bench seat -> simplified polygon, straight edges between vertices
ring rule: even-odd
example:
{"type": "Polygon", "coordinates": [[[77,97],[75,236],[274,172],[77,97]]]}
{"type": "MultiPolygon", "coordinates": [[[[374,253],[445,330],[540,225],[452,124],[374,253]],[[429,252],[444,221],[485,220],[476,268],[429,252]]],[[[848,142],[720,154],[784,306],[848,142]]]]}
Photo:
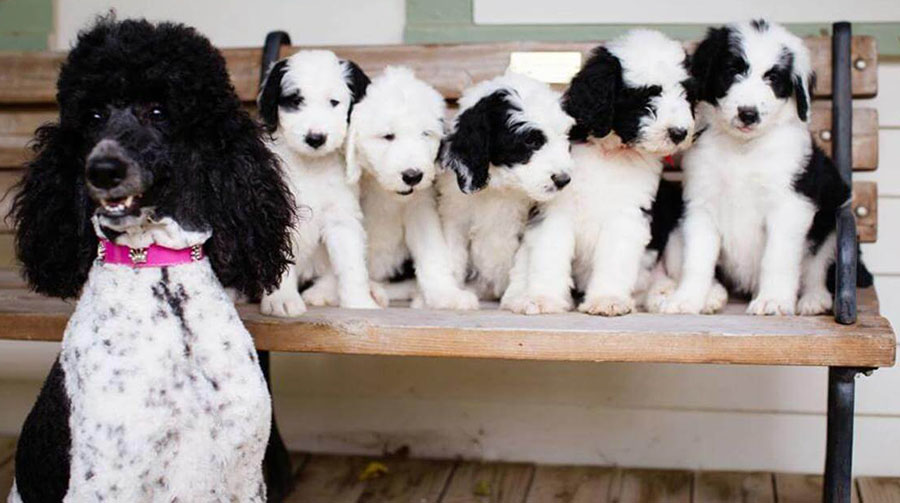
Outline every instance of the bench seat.
{"type": "MultiPolygon", "coordinates": [[[[488,304],[485,309],[467,312],[411,309],[407,307],[393,307],[382,310],[356,310],[336,308],[311,308],[303,317],[287,320],[260,315],[256,304],[241,304],[238,309],[259,350],[345,354],[615,362],[723,363],[740,364],[877,367],[893,366],[897,341],[888,321],[879,314],[877,296],[873,288],[858,290],[859,314],[856,325],[838,325],[831,316],[798,317],[760,317],[743,314],[747,304],[733,301],[721,315],[665,315],[642,313],[607,319],[578,313],[534,316],[517,315],[488,304]]],[[[46,341],[59,341],[75,304],[30,293],[12,271],[0,273],[0,325],[3,339],[46,341]]]]}

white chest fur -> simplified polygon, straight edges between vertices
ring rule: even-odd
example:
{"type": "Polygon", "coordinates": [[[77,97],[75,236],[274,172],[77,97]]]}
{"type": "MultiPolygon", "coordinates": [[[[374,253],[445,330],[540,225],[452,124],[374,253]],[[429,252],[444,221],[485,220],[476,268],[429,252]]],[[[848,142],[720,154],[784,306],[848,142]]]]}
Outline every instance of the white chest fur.
{"type": "Polygon", "coordinates": [[[207,260],[175,267],[138,269],[117,265],[95,265],[65,332],[60,360],[71,405],[72,457],[68,501],[264,501],[266,495],[260,470],[270,427],[270,400],[250,336],[242,324],[233,305],[216,278],[207,260]]]}

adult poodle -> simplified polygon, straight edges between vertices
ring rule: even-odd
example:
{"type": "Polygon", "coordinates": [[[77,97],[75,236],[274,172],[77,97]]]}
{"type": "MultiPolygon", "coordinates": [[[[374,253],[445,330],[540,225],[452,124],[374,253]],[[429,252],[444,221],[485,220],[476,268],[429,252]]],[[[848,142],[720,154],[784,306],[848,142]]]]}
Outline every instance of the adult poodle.
{"type": "Polygon", "coordinates": [[[59,356],[23,428],[16,453],[16,475],[9,502],[92,501],[167,502],[233,501],[260,502],[267,498],[261,465],[270,432],[271,402],[252,341],[224,287],[232,287],[252,298],[274,288],[289,261],[293,204],[273,155],[264,147],[258,127],[244,110],[230,83],[224,60],[205,37],[184,25],[104,19],[81,35],[62,67],[58,82],[59,122],[38,128],[31,162],[13,203],[17,254],[31,287],[39,293],[66,298],[81,296],[66,328],[59,356]]]}

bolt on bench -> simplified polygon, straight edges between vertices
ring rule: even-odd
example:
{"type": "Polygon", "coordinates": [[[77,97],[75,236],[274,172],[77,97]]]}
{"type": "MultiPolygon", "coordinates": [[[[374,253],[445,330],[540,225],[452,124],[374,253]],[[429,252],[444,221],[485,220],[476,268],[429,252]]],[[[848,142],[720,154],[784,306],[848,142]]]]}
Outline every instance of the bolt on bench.
{"type": "MultiPolygon", "coordinates": [[[[599,318],[576,313],[527,317],[489,308],[475,312],[430,311],[399,308],[371,311],[316,308],[297,320],[280,320],[259,315],[257,305],[240,305],[240,314],[255,339],[268,380],[268,351],[606,362],[696,363],[829,366],[824,503],[850,503],[855,375],[895,364],[896,337],[888,321],[880,315],[875,288],[856,289],[857,240],[874,243],[877,236],[877,187],[874,182],[853,183],[854,203],[839,212],[835,317],[754,317],[743,314],[745,306],[730,304],[723,314],[708,316],[680,316],[639,313],[617,318],[599,318]]],[[[833,156],[844,178],[850,182],[853,170],[876,170],[878,151],[878,117],[874,108],[853,108],[852,99],[872,98],[877,92],[877,48],[872,37],[852,37],[849,23],[836,23],[831,37],[806,38],[820,82],[814,96],[811,130],[817,143],[833,156]]],[[[513,52],[571,51],[586,55],[596,43],[497,43],[491,44],[328,48],[360,65],[371,76],[390,64],[411,66],[419,77],[434,85],[452,103],[468,85],[504,73],[513,52]]],[[[21,176],[21,165],[27,158],[26,145],[37,125],[57,119],[54,101],[56,75],[64,54],[47,52],[0,52],[0,191],[5,193],[21,176]]],[[[13,269],[0,272],[0,340],[59,341],[74,304],[31,294],[13,269]]],[[[261,49],[225,49],[224,53],[238,94],[252,109],[261,75],[291,41],[284,32],[271,32],[261,49]]],[[[271,474],[286,491],[290,483],[289,457],[275,429],[269,457],[271,474]]],[[[11,263],[12,237],[8,222],[0,221],[0,260],[11,263]]],[[[0,214],[8,213],[9,197],[0,204],[0,214]]]]}

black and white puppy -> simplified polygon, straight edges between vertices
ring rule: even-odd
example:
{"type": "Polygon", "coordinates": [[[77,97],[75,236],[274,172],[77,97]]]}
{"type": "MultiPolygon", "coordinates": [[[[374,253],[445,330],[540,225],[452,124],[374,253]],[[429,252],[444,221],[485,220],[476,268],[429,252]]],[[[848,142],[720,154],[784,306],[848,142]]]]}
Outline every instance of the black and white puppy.
{"type": "Polygon", "coordinates": [[[224,59],[207,39],[183,25],[104,20],[81,35],[62,66],[58,82],[59,122],[42,126],[36,133],[35,152],[13,203],[17,252],[30,286],[41,294],[79,299],[63,335],[60,354],[22,430],[16,454],[15,483],[9,502],[192,501],[266,501],[262,462],[270,430],[270,398],[251,338],[223,286],[232,287],[252,298],[275,286],[288,261],[293,205],[273,155],[264,147],[261,130],[244,110],[231,85],[224,59]],[[160,247],[180,250],[182,260],[167,263],[151,260],[160,247]],[[127,250],[133,263],[112,262],[103,252],[127,250]]]}
{"type": "Polygon", "coordinates": [[[758,315],[821,314],[832,308],[832,297],[827,288],[827,272],[835,256],[835,210],[848,201],[851,192],[832,163],[814,144],[808,129],[812,75],[809,52],[802,40],[777,24],[756,20],[711,29],[692,57],[691,70],[699,85],[698,115],[707,128],[683,158],[685,213],[677,236],[667,248],[667,273],[677,280],[677,287],[670,297],[657,303],[661,311],[669,313],[697,313],[703,311],[718,266],[724,282],[736,292],[753,296],[746,312],[758,315]]]}
{"type": "Polygon", "coordinates": [[[584,300],[577,309],[590,314],[619,315],[630,313],[636,305],[633,298],[645,249],[650,241],[650,224],[646,214],[654,199],[663,168],[663,158],[689,145],[694,133],[691,83],[688,72],[686,54],[681,44],[656,31],[634,30],[596,49],[572,82],[564,97],[564,109],[577,120],[572,136],[572,156],[575,162],[571,188],[552,201],[544,203],[528,230],[516,260],[511,284],[501,304],[504,308],[527,314],[562,312],[572,308],[572,276],[577,290],[584,292],[584,300]]]}
{"type": "Polygon", "coordinates": [[[503,76],[477,84],[464,92],[459,102],[459,112],[443,147],[442,164],[451,171],[438,177],[439,207],[455,279],[461,283],[468,278],[482,299],[499,299],[507,288],[510,270],[531,210],[537,203],[552,200],[569,182],[573,165],[569,149],[568,134],[575,121],[562,110],[560,95],[545,84],[521,75],[508,73],[503,76]]]}
{"type": "Polygon", "coordinates": [[[366,263],[366,239],[359,200],[358,182],[348,178],[343,149],[353,105],[363,98],[370,81],[358,66],[351,61],[341,60],[331,51],[310,50],[299,52],[274,64],[268,73],[258,98],[260,114],[270,134],[269,147],[281,160],[285,178],[303,212],[293,232],[293,263],[284,274],[277,290],[263,297],[260,305],[261,313],[286,317],[299,316],[307,310],[305,300],[320,305],[336,291],[340,306],[351,308],[379,308],[371,294],[366,263]],[[310,280],[317,280],[301,297],[299,285],[310,280]]]}

